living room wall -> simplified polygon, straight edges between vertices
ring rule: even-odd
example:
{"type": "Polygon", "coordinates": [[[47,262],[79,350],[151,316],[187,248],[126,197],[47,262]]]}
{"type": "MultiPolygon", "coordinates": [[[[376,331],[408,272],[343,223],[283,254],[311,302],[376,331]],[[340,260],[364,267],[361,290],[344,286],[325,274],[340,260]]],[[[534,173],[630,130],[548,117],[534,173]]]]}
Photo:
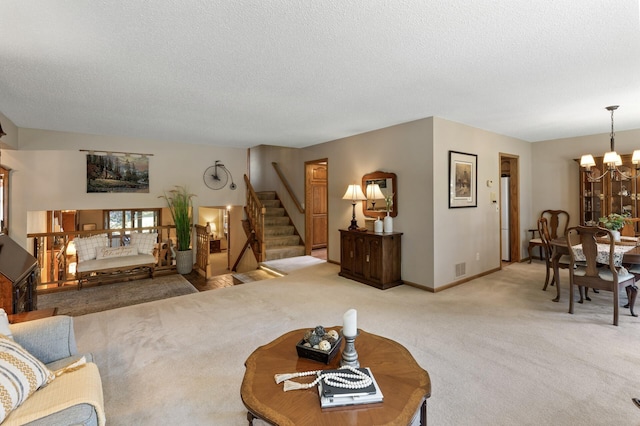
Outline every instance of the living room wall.
{"type": "MultiPolygon", "coordinates": [[[[528,195],[531,191],[531,148],[529,143],[442,119],[431,117],[297,150],[262,146],[251,150],[251,181],[260,182],[260,190],[281,190],[271,166],[273,160],[280,164],[297,194],[304,195],[304,162],[324,158],[328,159],[329,181],[329,241],[328,260],[339,263],[340,259],[339,229],[349,227],[352,208],[351,203],[341,199],[349,183],[360,183],[363,175],[377,170],[395,173],[398,177],[398,215],[394,221],[394,230],[402,233],[402,275],[404,280],[428,288],[435,289],[455,282],[455,263],[467,263],[466,277],[478,275],[500,267],[499,215],[490,199],[490,191],[499,191],[499,187],[487,188],[485,182],[489,179],[499,182],[499,152],[519,156],[520,167],[521,217],[520,237],[525,248],[531,219],[531,205],[528,195]],[[478,208],[448,209],[448,150],[478,154],[478,208]],[[480,260],[476,260],[476,253],[480,253],[480,260]]],[[[365,225],[362,210],[358,205],[356,210],[359,226],[365,225]]]]}
{"type": "Polygon", "coordinates": [[[30,213],[51,210],[76,210],[166,207],[165,201],[158,197],[176,185],[184,185],[197,196],[193,199],[196,218],[199,205],[244,205],[244,185],[241,178],[246,172],[246,149],[227,148],[163,141],[93,135],[18,128],[18,150],[2,150],[2,163],[13,170],[11,176],[11,191],[10,234],[17,242],[25,247],[30,213]],[[86,153],[79,150],[114,151],[154,154],[149,160],[150,183],[149,193],[110,193],[102,194],[86,192],[86,153]],[[233,191],[227,186],[220,190],[212,190],[205,186],[203,179],[204,170],[216,160],[221,160],[232,173],[238,189],[233,191]]]}

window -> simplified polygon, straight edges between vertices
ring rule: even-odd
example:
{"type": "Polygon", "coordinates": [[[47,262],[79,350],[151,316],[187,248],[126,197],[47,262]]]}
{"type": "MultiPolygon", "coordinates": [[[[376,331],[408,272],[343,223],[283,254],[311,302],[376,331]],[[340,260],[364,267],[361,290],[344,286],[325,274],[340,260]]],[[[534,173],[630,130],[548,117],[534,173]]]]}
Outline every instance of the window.
{"type": "MultiPolygon", "coordinates": [[[[121,229],[152,227],[158,226],[160,222],[161,209],[151,209],[149,210],[104,210],[104,228],[110,230],[121,229]]],[[[126,231],[123,237],[123,242],[128,245],[129,239],[128,235],[131,231],[126,231]]],[[[112,239],[119,239],[121,233],[115,232],[112,235],[112,239]]],[[[117,240],[111,243],[119,245],[117,240]]],[[[151,230],[145,230],[141,232],[151,232],[151,230]]]]}

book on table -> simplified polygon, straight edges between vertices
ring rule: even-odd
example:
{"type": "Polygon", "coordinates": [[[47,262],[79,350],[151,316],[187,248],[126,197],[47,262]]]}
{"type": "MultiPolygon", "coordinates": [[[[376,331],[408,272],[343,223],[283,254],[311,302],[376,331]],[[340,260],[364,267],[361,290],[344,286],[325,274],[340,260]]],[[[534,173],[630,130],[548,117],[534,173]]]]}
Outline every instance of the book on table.
{"type": "MultiPolygon", "coordinates": [[[[321,406],[323,408],[364,404],[383,402],[383,395],[370,369],[368,368],[359,368],[357,369],[372,378],[372,383],[367,387],[360,389],[352,389],[337,387],[326,383],[324,379],[318,383],[318,390],[320,398],[321,406]]],[[[345,370],[326,370],[319,373],[318,375],[335,372],[344,374],[345,370]]],[[[354,379],[356,382],[358,379],[354,379]]]]}

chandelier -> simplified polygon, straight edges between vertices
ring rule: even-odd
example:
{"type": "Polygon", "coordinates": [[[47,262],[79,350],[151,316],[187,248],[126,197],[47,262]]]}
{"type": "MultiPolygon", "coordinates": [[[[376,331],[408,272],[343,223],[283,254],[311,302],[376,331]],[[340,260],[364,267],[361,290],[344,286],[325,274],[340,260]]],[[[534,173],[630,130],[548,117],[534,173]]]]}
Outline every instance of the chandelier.
{"type": "MultiPolygon", "coordinates": [[[[603,163],[607,170],[603,172],[601,176],[594,176],[591,172],[591,167],[596,165],[594,158],[591,154],[581,155],[580,166],[585,168],[589,181],[599,181],[610,172],[613,180],[617,174],[626,179],[632,179],[631,175],[620,170],[618,167],[622,165],[622,160],[620,155],[615,150],[614,111],[618,109],[619,105],[605,107],[611,113],[610,151],[605,153],[603,163]]],[[[636,168],[639,168],[640,160],[640,150],[634,150],[632,157],[632,163],[636,165],[636,168]]]]}

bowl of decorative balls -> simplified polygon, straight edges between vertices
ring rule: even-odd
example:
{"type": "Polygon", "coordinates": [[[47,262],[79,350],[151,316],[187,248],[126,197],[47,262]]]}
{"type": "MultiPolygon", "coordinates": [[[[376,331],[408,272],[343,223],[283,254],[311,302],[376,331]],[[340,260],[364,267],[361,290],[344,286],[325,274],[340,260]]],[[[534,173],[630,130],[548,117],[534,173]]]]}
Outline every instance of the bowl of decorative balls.
{"type": "Polygon", "coordinates": [[[342,342],[342,336],[335,330],[327,330],[322,326],[317,326],[313,329],[310,329],[305,332],[303,337],[296,346],[298,356],[321,362],[328,364],[335,356],[339,350],[342,342]]]}

